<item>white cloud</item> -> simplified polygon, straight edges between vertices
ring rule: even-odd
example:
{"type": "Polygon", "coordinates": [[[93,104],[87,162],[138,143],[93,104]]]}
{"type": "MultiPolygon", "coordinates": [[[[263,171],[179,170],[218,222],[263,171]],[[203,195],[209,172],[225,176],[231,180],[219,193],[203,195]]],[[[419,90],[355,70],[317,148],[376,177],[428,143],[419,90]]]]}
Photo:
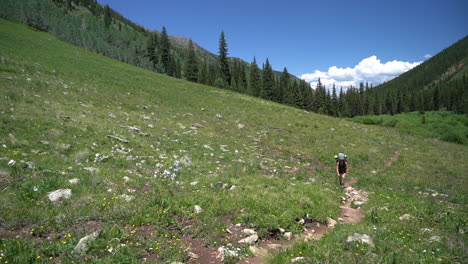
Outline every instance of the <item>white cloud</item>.
{"type": "Polygon", "coordinates": [[[337,88],[342,87],[345,89],[351,86],[358,86],[360,82],[368,82],[376,85],[390,80],[422,63],[423,62],[410,62],[396,61],[396,60],[383,63],[375,56],[371,56],[360,61],[357,65],[352,68],[348,67],[344,68],[339,68],[335,66],[330,67],[326,72],[316,70],[312,73],[303,74],[299,77],[311,83],[312,87],[315,87],[319,77],[321,81],[327,88],[331,88],[334,83],[337,88]]]}
{"type": "Polygon", "coordinates": [[[430,54],[425,54],[423,57],[423,58],[428,59],[432,57],[432,55],[430,54]]]}

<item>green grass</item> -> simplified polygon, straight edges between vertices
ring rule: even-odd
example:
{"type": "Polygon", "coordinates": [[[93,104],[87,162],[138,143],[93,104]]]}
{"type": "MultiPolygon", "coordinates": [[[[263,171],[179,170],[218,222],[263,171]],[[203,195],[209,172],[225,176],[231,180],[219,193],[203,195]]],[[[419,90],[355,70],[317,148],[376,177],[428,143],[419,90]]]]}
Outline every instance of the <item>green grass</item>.
{"type": "Polygon", "coordinates": [[[440,258],[444,262],[463,262],[466,224],[466,146],[431,140],[376,126],[367,126],[304,111],[239,94],[179,80],[124,64],[59,41],[48,34],[31,30],[25,26],[0,20],[0,169],[0,231],[6,234],[0,242],[3,263],[87,262],[92,263],[140,263],[143,257],[156,264],[188,260],[188,253],[180,239],[187,235],[201,240],[209,247],[216,248],[229,242],[224,239],[226,227],[233,222],[253,227],[264,237],[272,230],[281,227],[299,235],[302,228],[296,219],[306,216],[322,221],[339,216],[341,189],[334,174],[334,153],[344,152],[348,155],[353,177],[360,177],[359,187],[370,192],[370,202],[364,206],[367,218],[358,225],[340,225],[320,241],[298,245],[272,259],[272,263],[287,263],[292,256],[301,255],[322,262],[433,262],[440,258]],[[103,230],[86,256],[79,258],[70,254],[79,239],[94,229],[98,227],[103,230]],[[376,249],[365,248],[365,255],[344,241],[353,232],[366,232],[374,238],[376,249]],[[71,188],[71,199],[53,205],[47,198],[47,193],[60,188],[71,188]],[[443,238],[439,244],[429,243],[420,231],[424,226],[443,238]],[[390,168],[375,175],[371,171],[383,168],[396,151],[402,151],[401,158],[390,168]],[[405,223],[397,219],[406,212],[416,217],[405,223]],[[396,240],[401,231],[411,234],[411,240],[396,240]],[[148,135],[136,133],[123,126],[136,126],[148,135]],[[112,135],[131,141],[123,144],[107,136],[112,135]],[[194,205],[200,205],[205,211],[197,215],[193,211],[194,205]],[[68,179],[80,178],[80,184],[70,185],[68,179]],[[133,200],[126,202],[120,195],[133,195],[133,200]],[[204,126],[197,129],[190,128],[195,122],[204,126]],[[420,192],[438,193],[435,197],[424,195],[420,192]],[[87,167],[94,167],[100,170],[92,174],[87,167]],[[27,162],[33,162],[36,168],[28,168],[27,162]],[[188,220],[192,226],[186,226],[181,219],[188,220]],[[16,160],[15,166],[8,165],[9,160],[16,160]],[[237,189],[220,188],[224,184],[237,189]],[[390,211],[379,210],[386,205],[390,211]],[[223,115],[222,119],[215,118],[218,113],[223,115]],[[163,176],[166,169],[170,177],[163,176]]]}
{"type": "Polygon", "coordinates": [[[400,131],[413,135],[424,136],[465,145],[468,144],[468,115],[456,114],[446,111],[433,111],[424,113],[414,112],[394,115],[366,116],[359,116],[347,119],[349,120],[364,124],[385,126],[386,127],[393,127],[400,131]]]}

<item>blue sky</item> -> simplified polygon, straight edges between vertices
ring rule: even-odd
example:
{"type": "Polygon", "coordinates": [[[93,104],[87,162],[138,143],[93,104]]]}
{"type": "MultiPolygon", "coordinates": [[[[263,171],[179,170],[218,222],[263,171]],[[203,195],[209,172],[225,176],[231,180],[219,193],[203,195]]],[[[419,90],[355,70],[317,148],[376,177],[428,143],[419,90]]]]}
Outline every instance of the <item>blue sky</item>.
{"type": "Polygon", "coordinates": [[[468,34],[468,0],[445,0],[436,1],[428,0],[382,1],[378,0],[360,1],[353,0],[309,1],[305,0],[271,1],[239,0],[233,1],[211,0],[190,1],[172,0],[161,1],[143,0],[97,0],[102,4],[107,4],[131,20],[149,29],[161,29],[164,24],[169,34],[191,38],[200,45],[213,53],[217,53],[220,30],[225,30],[230,56],[239,57],[250,62],[255,55],[261,64],[268,57],[275,70],[281,70],[286,66],[291,73],[313,82],[320,75],[322,79],[328,78],[332,81],[365,79],[375,83],[392,77],[415,66],[426,59],[424,55],[434,55],[468,34]],[[379,71],[384,71],[383,75],[379,75],[379,71]]]}

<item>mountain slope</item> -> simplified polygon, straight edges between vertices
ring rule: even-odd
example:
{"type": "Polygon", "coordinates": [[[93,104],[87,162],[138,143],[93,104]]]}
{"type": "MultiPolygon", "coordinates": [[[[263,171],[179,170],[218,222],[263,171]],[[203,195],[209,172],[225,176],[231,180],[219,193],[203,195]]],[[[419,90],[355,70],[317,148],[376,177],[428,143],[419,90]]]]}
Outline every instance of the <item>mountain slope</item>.
{"type": "Polygon", "coordinates": [[[0,135],[0,218],[0,246],[3,262],[18,263],[41,262],[139,263],[144,259],[150,263],[189,262],[190,252],[198,247],[215,256],[220,246],[226,246],[245,258],[250,248],[237,242],[244,236],[242,228],[254,228],[261,238],[280,237],[279,226],[298,235],[302,230],[301,218],[309,225],[324,224],[329,218],[338,218],[343,190],[337,186],[333,156],[338,151],[347,153],[352,168],[351,176],[360,178],[358,185],[370,193],[370,202],[362,206],[366,216],[362,224],[339,226],[322,240],[300,245],[281,255],[276,263],[288,263],[293,256],[305,256],[324,262],[412,262],[416,259],[429,262],[439,259],[447,262],[462,261],[466,211],[466,164],[463,160],[466,147],[397,133],[378,127],[370,127],[311,113],[236,93],[179,80],[119,62],[58,40],[46,33],[0,19],[0,135]],[[371,234],[376,247],[358,251],[346,242],[346,237],[356,232],[371,234]],[[83,256],[71,253],[80,238],[97,230],[102,230],[83,256]],[[59,189],[70,189],[71,197],[54,202],[49,201],[48,193],[59,189]],[[392,167],[387,163],[397,150],[402,154],[392,167]],[[415,217],[403,222],[398,217],[407,213],[415,217]],[[439,236],[440,242],[429,242],[430,236],[439,236]],[[412,235],[403,237],[393,234],[403,231],[412,235]],[[195,212],[195,204],[203,209],[202,213],[195,212]],[[421,228],[430,228],[429,233],[420,232],[421,228]],[[423,250],[435,251],[427,255],[423,250]]]}

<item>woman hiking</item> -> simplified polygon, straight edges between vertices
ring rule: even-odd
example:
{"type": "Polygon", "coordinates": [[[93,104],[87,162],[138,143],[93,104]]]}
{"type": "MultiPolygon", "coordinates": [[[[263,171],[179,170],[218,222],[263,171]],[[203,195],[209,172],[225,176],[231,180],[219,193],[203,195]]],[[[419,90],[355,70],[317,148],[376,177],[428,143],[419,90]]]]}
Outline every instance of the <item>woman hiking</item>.
{"type": "Polygon", "coordinates": [[[347,161],[347,157],[345,154],[341,153],[337,154],[339,155],[335,155],[336,165],[336,171],[337,175],[339,178],[339,184],[344,187],[344,179],[349,173],[349,167],[347,161]]]}

